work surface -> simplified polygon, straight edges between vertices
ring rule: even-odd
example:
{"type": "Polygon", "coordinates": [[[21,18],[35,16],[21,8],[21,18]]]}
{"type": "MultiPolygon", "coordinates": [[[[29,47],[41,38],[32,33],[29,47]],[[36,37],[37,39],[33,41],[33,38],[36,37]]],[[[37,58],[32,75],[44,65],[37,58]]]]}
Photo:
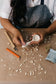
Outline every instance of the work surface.
{"type": "MultiPolygon", "coordinates": [[[[46,59],[48,53],[47,52],[49,48],[55,49],[56,51],[56,34],[51,35],[46,38],[44,42],[45,43],[43,43],[40,45],[38,45],[30,46],[25,49],[23,48],[22,50],[22,47],[18,47],[18,51],[15,52],[12,47],[11,46],[11,45],[8,40],[4,33],[5,30],[4,29],[0,29],[0,81],[10,81],[25,82],[35,82],[39,81],[52,80],[52,81],[56,80],[56,64],[54,64],[45,60],[45,57],[46,59]],[[19,58],[16,57],[7,51],[6,52],[6,48],[9,48],[10,49],[22,57],[21,58],[19,61],[19,58]]],[[[23,30],[22,28],[21,32],[22,31],[24,39],[28,40],[28,36],[35,31],[36,31],[36,29],[34,30],[35,29],[31,30],[32,31],[25,29],[27,30],[23,30]]]]}

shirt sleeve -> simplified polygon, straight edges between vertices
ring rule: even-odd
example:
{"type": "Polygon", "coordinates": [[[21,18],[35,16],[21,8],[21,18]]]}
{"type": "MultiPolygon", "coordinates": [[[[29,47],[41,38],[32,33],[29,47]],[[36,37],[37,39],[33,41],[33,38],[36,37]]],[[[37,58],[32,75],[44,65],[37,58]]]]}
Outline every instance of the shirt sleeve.
{"type": "Polygon", "coordinates": [[[8,19],[11,11],[10,2],[10,0],[3,0],[2,6],[0,8],[0,17],[8,19]]]}
{"type": "Polygon", "coordinates": [[[54,14],[53,23],[56,19],[56,0],[54,0],[54,14]]]}

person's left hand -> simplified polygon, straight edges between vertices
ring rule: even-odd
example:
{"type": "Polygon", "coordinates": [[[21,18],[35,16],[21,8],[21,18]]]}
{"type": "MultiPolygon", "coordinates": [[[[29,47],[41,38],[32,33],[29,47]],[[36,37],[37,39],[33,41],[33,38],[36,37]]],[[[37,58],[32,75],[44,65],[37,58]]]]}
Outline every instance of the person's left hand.
{"type": "Polygon", "coordinates": [[[47,33],[47,29],[45,28],[39,28],[38,30],[37,28],[37,33],[34,33],[32,36],[37,34],[38,35],[40,36],[40,40],[38,41],[33,41],[29,44],[31,45],[32,44],[38,44],[42,42],[43,42],[44,38],[47,33]]]}

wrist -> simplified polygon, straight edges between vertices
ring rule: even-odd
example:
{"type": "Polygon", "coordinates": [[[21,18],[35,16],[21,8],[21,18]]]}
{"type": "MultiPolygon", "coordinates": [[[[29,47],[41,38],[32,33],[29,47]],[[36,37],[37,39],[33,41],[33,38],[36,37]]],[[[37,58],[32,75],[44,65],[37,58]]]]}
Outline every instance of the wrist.
{"type": "Polygon", "coordinates": [[[46,34],[49,34],[50,30],[48,27],[46,30],[46,34]]]}
{"type": "Polygon", "coordinates": [[[56,21],[55,21],[46,29],[47,33],[48,34],[52,33],[56,31],[56,21]]]}

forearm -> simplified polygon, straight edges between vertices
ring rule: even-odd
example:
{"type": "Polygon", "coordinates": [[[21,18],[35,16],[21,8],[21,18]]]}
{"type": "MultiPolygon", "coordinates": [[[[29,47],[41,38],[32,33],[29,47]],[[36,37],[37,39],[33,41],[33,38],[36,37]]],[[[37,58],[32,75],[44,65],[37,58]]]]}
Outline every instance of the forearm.
{"type": "Polygon", "coordinates": [[[10,22],[8,19],[0,18],[1,23],[2,25],[5,29],[13,34],[14,34],[14,33],[16,29],[10,22]]]}
{"type": "Polygon", "coordinates": [[[46,29],[48,34],[52,33],[56,31],[56,21],[55,21],[46,29]]]}

